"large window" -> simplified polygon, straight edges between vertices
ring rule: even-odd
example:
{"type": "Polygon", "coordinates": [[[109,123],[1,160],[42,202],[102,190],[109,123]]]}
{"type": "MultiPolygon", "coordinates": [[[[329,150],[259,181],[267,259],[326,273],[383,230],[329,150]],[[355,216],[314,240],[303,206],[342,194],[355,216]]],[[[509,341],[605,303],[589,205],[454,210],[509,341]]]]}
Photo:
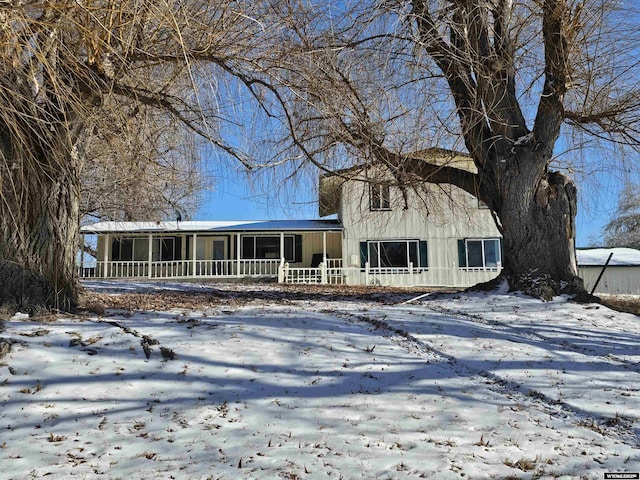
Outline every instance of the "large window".
{"type": "Polygon", "coordinates": [[[459,263],[460,267],[475,268],[490,268],[492,269],[500,267],[502,263],[501,254],[500,239],[467,239],[465,240],[459,240],[459,263]]]}
{"type": "Polygon", "coordinates": [[[365,262],[369,262],[369,267],[373,269],[386,268],[408,268],[410,263],[416,268],[426,268],[428,264],[427,242],[415,240],[376,240],[361,243],[361,258],[363,266],[365,262]]]}
{"type": "Polygon", "coordinates": [[[378,184],[370,184],[370,209],[374,211],[377,210],[390,210],[390,185],[387,183],[382,183],[378,184]]]}
{"type": "MultiPolygon", "coordinates": [[[[135,238],[130,238],[114,239],[112,246],[112,250],[111,261],[148,261],[149,257],[149,242],[148,237],[137,237],[135,238]]],[[[152,245],[152,261],[171,261],[179,258],[180,243],[178,239],[171,237],[164,237],[162,238],[153,238],[152,245]]]]}
{"type": "MultiPolygon", "coordinates": [[[[241,259],[278,259],[282,258],[280,252],[280,236],[243,236],[242,240],[241,259]]],[[[287,262],[302,262],[302,257],[301,235],[284,235],[284,257],[287,262]]]]}

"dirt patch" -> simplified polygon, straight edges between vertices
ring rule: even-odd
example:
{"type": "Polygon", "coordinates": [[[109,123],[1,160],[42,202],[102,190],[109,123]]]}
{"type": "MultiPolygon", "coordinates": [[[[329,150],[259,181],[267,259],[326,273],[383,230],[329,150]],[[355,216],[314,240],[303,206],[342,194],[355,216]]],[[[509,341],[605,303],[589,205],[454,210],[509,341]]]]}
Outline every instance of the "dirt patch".
{"type": "Polygon", "coordinates": [[[254,303],[274,303],[285,304],[298,301],[362,301],[386,304],[397,303],[437,290],[432,288],[416,288],[348,286],[316,285],[262,285],[212,284],[197,289],[180,291],[173,289],[156,289],[145,292],[112,294],[93,292],[87,289],[81,297],[80,307],[90,312],[102,315],[106,309],[114,309],[132,311],[148,310],[163,311],[175,308],[188,309],[222,305],[229,306],[237,306],[254,303]]]}
{"type": "MultiPolygon", "coordinates": [[[[456,293],[451,289],[419,287],[350,286],[342,285],[292,285],[264,284],[210,283],[204,285],[195,283],[192,289],[188,285],[182,285],[185,289],[163,288],[161,284],[147,290],[130,293],[122,291],[114,293],[102,293],[87,289],[83,292],[79,306],[81,310],[102,316],[106,309],[132,311],[141,311],[145,310],[164,311],[175,309],[193,309],[224,305],[231,307],[259,303],[287,304],[299,301],[333,301],[374,302],[382,304],[391,304],[400,303],[427,293],[456,293]]],[[[599,295],[602,304],[617,311],[640,315],[640,296],[622,295],[599,295]]]]}

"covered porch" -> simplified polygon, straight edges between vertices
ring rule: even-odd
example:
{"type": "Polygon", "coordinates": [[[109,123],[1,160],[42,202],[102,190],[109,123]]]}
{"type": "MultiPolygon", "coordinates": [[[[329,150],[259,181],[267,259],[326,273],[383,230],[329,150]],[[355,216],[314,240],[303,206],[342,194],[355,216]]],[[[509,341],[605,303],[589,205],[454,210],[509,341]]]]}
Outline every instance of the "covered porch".
{"type": "MultiPolygon", "coordinates": [[[[151,279],[228,278],[272,278],[282,282],[328,283],[330,279],[329,269],[339,269],[342,264],[342,227],[336,220],[298,220],[292,221],[218,222],[103,222],[81,228],[82,237],[92,235],[95,241],[95,258],[89,258],[83,250],[79,256],[78,274],[80,278],[146,278],[151,279]]],[[[334,274],[330,280],[337,281],[334,274]]]]}

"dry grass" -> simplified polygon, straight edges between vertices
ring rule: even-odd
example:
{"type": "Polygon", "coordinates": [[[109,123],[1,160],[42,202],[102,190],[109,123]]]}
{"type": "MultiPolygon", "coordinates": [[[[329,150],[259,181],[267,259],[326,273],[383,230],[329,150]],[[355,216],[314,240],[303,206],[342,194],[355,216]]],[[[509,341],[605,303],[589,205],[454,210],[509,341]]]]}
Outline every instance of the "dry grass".
{"type": "Polygon", "coordinates": [[[600,296],[602,304],[612,309],[617,311],[631,313],[636,315],[640,315],[640,296],[628,295],[607,295],[601,294],[600,296]]]}
{"type": "MultiPolygon", "coordinates": [[[[429,292],[445,292],[441,289],[421,287],[412,288],[371,286],[320,285],[300,285],[256,284],[239,286],[231,283],[211,283],[207,289],[186,291],[162,290],[154,290],[132,293],[99,293],[85,290],[81,298],[79,309],[103,316],[106,309],[112,309],[132,311],[149,310],[168,310],[174,308],[194,308],[218,305],[237,306],[259,301],[264,302],[287,303],[293,301],[320,300],[372,301],[384,304],[399,303],[429,292]]],[[[617,311],[640,315],[640,296],[624,295],[600,295],[601,303],[605,306],[617,311]]]]}
{"type": "Polygon", "coordinates": [[[284,304],[295,301],[329,300],[370,301],[386,304],[398,303],[435,290],[426,288],[372,287],[361,286],[327,285],[291,285],[259,284],[238,286],[233,284],[211,284],[208,289],[185,291],[161,290],[151,290],[144,292],[129,293],[125,292],[112,294],[84,291],[80,301],[80,309],[100,315],[104,315],[106,309],[113,309],[131,311],[149,310],[164,311],[175,308],[185,309],[224,305],[231,307],[258,302],[270,302],[284,304]]]}

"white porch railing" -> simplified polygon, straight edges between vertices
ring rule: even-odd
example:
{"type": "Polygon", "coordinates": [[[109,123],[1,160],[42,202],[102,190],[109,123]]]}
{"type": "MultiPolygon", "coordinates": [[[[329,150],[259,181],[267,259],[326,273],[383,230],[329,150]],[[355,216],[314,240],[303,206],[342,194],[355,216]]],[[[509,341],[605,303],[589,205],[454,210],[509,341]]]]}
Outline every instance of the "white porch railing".
{"type": "Polygon", "coordinates": [[[199,276],[214,277],[218,276],[225,277],[230,277],[235,275],[235,265],[233,260],[196,260],[195,263],[193,261],[189,261],[190,265],[189,271],[189,275],[199,277],[199,276]],[[193,268],[195,266],[195,274],[193,268]]]}
{"type": "Polygon", "coordinates": [[[331,259],[333,258],[327,258],[325,263],[327,268],[327,269],[331,270],[332,269],[341,269],[343,265],[343,260],[340,258],[331,259]]]}
{"type": "Polygon", "coordinates": [[[278,278],[281,283],[300,284],[344,284],[345,277],[343,273],[342,263],[342,259],[326,259],[317,267],[291,267],[288,263],[284,263],[280,268],[278,278]]]}
{"type": "Polygon", "coordinates": [[[78,266],[78,277],[83,278],[150,278],[163,279],[170,278],[174,279],[196,277],[274,277],[278,275],[279,260],[178,260],[172,261],[151,262],[145,261],[130,261],[96,262],[92,265],[78,266]]]}
{"type": "Polygon", "coordinates": [[[164,261],[160,262],[152,262],[151,267],[151,278],[172,278],[189,276],[190,270],[190,266],[188,261],[164,261]]]}
{"type": "Polygon", "coordinates": [[[278,273],[278,269],[281,263],[280,259],[275,260],[242,260],[238,263],[239,271],[235,273],[238,276],[272,276],[277,277],[278,273]]]}
{"type": "Polygon", "coordinates": [[[366,265],[364,269],[356,267],[342,267],[342,259],[326,259],[326,263],[321,263],[317,268],[303,267],[293,267],[278,260],[187,260],[156,262],[139,261],[117,262],[99,262],[78,267],[79,278],[144,278],[165,279],[267,277],[276,278],[282,283],[299,284],[366,285],[401,286],[466,287],[493,279],[499,274],[499,268],[452,268],[434,267],[417,269],[410,266],[406,268],[371,268],[366,265]]]}
{"type": "Polygon", "coordinates": [[[407,268],[362,268],[354,267],[324,268],[323,263],[317,268],[302,268],[288,267],[285,263],[281,277],[282,283],[330,284],[395,286],[460,287],[466,287],[491,280],[499,274],[499,268],[429,268],[415,269],[411,267],[407,268]]]}
{"type": "Polygon", "coordinates": [[[117,278],[136,277],[146,277],[149,273],[149,266],[148,262],[142,261],[127,261],[125,262],[107,262],[109,263],[99,262],[96,263],[95,272],[95,277],[113,277],[117,278]]]}
{"type": "Polygon", "coordinates": [[[408,286],[419,286],[466,287],[491,280],[497,276],[501,269],[497,267],[477,268],[439,267],[415,268],[410,264],[408,268],[370,268],[367,263],[364,269],[357,269],[351,272],[349,282],[365,285],[408,286]]]}
{"type": "Polygon", "coordinates": [[[286,265],[284,267],[283,283],[296,284],[322,284],[322,266],[315,268],[305,268],[295,267],[293,268],[286,265]]]}

